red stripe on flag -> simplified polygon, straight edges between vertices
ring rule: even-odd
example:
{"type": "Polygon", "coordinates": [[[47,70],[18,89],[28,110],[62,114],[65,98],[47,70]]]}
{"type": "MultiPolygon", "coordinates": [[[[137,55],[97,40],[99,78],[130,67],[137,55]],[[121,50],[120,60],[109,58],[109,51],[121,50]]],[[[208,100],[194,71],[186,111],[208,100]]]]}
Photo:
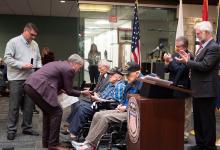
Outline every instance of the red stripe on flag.
{"type": "Polygon", "coordinates": [[[140,39],[138,42],[138,45],[132,53],[131,56],[131,60],[138,64],[142,63],[141,62],[140,49],[140,39]]]}
{"type": "Polygon", "coordinates": [[[202,20],[204,21],[208,21],[208,0],[203,0],[202,13],[202,20]]]}

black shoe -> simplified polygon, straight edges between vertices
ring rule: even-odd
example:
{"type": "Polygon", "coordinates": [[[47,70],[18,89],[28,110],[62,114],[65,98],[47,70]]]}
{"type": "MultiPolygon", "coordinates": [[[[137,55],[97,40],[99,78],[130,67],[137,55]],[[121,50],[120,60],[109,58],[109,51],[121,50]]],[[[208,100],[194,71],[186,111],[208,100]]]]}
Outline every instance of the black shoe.
{"type": "Polygon", "coordinates": [[[8,133],[7,135],[7,139],[10,140],[14,140],[15,138],[15,133],[8,133]]]}
{"type": "Polygon", "coordinates": [[[189,146],[187,150],[203,150],[201,149],[197,146],[191,146],[190,148],[189,146]]]}
{"type": "Polygon", "coordinates": [[[23,131],[22,133],[26,135],[28,135],[39,136],[39,133],[35,131],[23,131]]]}

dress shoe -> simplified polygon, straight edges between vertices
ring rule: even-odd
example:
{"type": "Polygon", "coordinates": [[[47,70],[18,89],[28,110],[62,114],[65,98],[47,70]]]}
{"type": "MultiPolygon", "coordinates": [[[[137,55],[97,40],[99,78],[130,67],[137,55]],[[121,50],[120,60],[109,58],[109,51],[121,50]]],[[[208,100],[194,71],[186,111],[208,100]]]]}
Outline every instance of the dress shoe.
{"type": "Polygon", "coordinates": [[[190,148],[189,146],[187,150],[203,150],[201,149],[197,146],[191,146],[190,148]]]}
{"type": "Polygon", "coordinates": [[[14,140],[15,138],[15,133],[8,133],[7,135],[7,139],[10,140],[14,140]]]}
{"type": "Polygon", "coordinates": [[[39,133],[35,131],[23,131],[22,133],[26,135],[28,135],[39,136],[39,133]]]}

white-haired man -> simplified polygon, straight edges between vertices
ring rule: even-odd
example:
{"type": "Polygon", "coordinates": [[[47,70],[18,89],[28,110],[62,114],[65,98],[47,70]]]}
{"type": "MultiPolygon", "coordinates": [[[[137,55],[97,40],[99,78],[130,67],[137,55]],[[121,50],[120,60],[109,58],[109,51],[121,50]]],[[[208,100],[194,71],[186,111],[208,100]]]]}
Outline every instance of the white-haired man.
{"type": "MultiPolygon", "coordinates": [[[[88,119],[88,118],[92,117],[96,110],[95,107],[90,107],[94,104],[93,103],[90,98],[85,97],[81,97],[80,101],[72,105],[72,110],[70,114],[67,119],[67,121],[69,124],[70,125],[67,130],[61,133],[68,134],[70,133],[70,137],[73,139],[79,134],[80,130],[84,125],[88,119]]],[[[104,60],[100,60],[98,64],[98,68],[100,73],[95,89],[94,88],[93,92],[98,93],[103,93],[106,89],[109,83],[110,75],[108,74],[110,67],[110,63],[106,60],[102,59],[104,60]]]]}
{"type": "Polygon", "coordinates": [[[207,21],[203,21],[195,25],[195,29],[196,35],[200,41],[202,45],[195,53],[195,59],[191,61],[188,54],[184,51],[179,52],[181,58],[175,58],[178,60],[186,64],[191,70],[191,85],[193,92],[193,102],[194,124],[195,136],[197,145],[190,148],[190,150],[216,150],[215,142],[216,140],[216,127],[215,110],[217,94],[218,74],[218,66],[220,58],[220,48],[213,39],[212,35],[213,29],[211,23],[207,21]]]}

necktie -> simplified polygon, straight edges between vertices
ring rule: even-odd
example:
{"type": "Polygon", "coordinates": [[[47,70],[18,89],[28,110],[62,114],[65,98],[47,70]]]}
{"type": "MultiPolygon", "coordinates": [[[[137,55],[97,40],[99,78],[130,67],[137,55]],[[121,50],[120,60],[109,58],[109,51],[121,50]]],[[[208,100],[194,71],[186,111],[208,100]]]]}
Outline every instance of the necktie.
{"type": "Polygon", "coordinates": [[[102,75],[100,80],[96,87],[98,88],[96,89],[99,89],[103,82],[105,78],[104,75],[102,75]]]}
{"type": "Polygon", "coordinates": [[[196,50],[195,55],[196,57],[200,52],[200,51],[203,47],[201,43],[200,46],[198,50],[196,50]]]}

